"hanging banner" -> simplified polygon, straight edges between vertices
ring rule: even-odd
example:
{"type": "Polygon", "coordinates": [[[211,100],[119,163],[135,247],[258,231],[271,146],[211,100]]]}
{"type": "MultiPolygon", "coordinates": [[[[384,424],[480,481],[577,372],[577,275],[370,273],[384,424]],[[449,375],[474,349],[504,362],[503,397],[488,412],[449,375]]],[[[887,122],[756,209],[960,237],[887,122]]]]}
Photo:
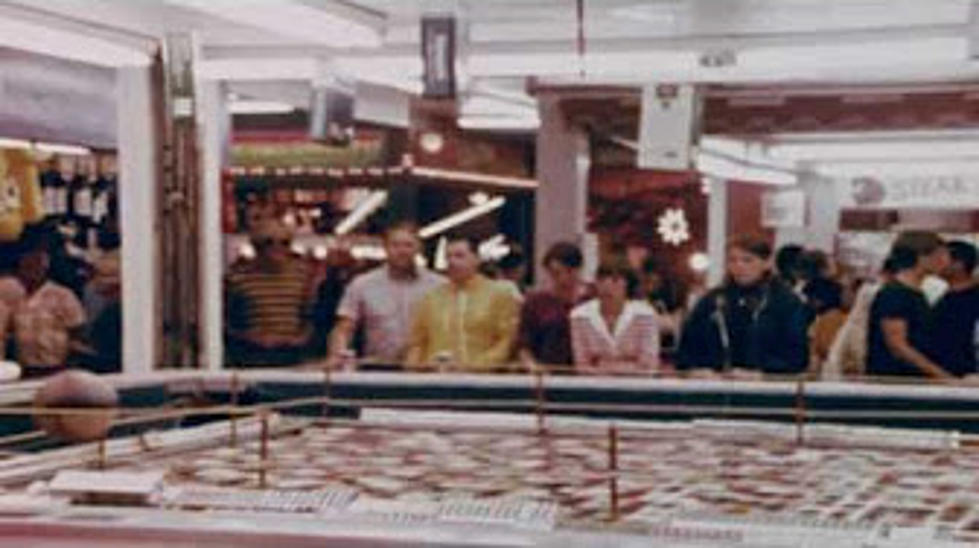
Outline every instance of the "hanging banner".
{"type": "Polygon", "coordinates": [[[839,179],[837,183],[838,200],[842,208],[867,209],[979,209],[979,174],[942,175],[910,174],[909,175],[865,176],[839,179]]]}
{"type": "Polygon", "coordinates": [[[451,17],[423,17],[421,27],[422,37],[422,52],[424,68],[423,80],[425,85],[423,95],[427,98],[454,98],[456,93],[456,76],[455,69],[456,47],[456,20],[451,17]]]}

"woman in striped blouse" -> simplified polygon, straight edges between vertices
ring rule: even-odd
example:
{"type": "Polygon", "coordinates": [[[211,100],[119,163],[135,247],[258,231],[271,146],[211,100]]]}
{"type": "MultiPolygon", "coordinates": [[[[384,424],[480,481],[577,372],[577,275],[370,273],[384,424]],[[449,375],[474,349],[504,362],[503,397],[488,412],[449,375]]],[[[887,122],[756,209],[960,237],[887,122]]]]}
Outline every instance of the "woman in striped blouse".
{"type": "Polygon", "coordinates": [[[580,374],[623,374],[652,373],[658,371],[660,343],[657,313],[647,302],[632,298],[637,294],[639,283],[637,275],[625,261],[610,261],[602,264],[596,272],[596,291],[597,297],[575,308],[571,313],[572,344],[576,371],[580,374]]]}

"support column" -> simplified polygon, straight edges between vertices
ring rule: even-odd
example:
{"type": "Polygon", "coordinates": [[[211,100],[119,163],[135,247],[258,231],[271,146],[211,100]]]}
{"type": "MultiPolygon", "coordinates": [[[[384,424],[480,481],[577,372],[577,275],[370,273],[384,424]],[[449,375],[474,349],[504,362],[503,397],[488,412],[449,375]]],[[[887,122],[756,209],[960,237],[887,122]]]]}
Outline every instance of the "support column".
{"type": "Polygon", "coordinates": [[[223,315],[223,235],[221,222],[222,200],[222,172],[227,163],[229,156],[231,118],[227,107],[227,90],[224,81],[202,81],[198,83],[197,95],[199,99],[197,114],[202,169],[199,216],[200,237],[199,246],[201,302],[201,322],[199,327],[200,347],[199,363],[202,369],[219,370],[224,364],[223,315]]]}
{"type": "Polygon", "coordinates": [[[779,247],[790,244],[802,245],[807,248],[823,250],[828,253],[833,253],[835,248],[835,239],[838,232],[841,214],[835,181],[812,172],[804,172],[800,177],[800,187],[806,194],[806,215],[804,227],[783,227],[778,229],[776,235],[776,245],[779,247]]]}
{"type": "Polygon", "coordinates": [[[726,247],[728,236],[728,204],[729,196],[727,181],[722,179],[708,178],[709,191],[708,210],[708,254],[709,258],[708,285],[712,287],[721,283],[724,277],[726,257],[726,247]]]}
{"type": "Polygon", "coordinates": [[[126,374],[151,372],[158,364],[161,333],[157,243],[158,239],[158,157],[159,137],[155,96],[161,92],[153,76],[153,68],[119,68],[116,77],[120,216],[122,285],[123,337],[123,370],[126,374]]]}
{"type": "Polygon", "coordinates": [[[537,178],[539,185],[535,200],[534,272],[537,283],[542,281],[542,267],[541,262],[549,247],[557,241],[569,241],[582,244],[586,228],[586,214],[590,160],[588,137],[583,130],[571,126],[564,114],[558,96],[544,95],[539,98],[539,109],[541,125],[537,138],[537,178]]]}

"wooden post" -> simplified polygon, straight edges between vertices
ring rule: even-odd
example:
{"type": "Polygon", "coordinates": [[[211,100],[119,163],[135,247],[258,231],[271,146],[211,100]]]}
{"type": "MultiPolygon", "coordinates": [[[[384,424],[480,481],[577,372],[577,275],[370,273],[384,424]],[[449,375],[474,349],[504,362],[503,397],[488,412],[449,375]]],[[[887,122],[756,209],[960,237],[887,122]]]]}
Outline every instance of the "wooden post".
{"type": "Polygon", "coordinates": [[[239,376],[238,371],[234,371],[231,378],[230,399],[230,403],[232,407],[232,411],[229,417],[230,430],[229,441],[231,447],[236,447],[238,438],[237,419],[237,408],[239,404],[239,376]]]}
{"type": "Polygon", "coordinates": [[[105,470],[107,467],[107,442],[105,437],[103,437],[99,440],[98,447],[98,470],[105,470]]]}
{"type": "Polygon", "coordinates": [[[259,486],[264,489],[267,485],[267,466],[269,454],[269,415],[267,410],[262,410],[260,415],[261,425],[260,455],[259,470],[259,486]]]}
{"type": "Polygon", "coordinates": [[[617,427],[614,423],[610,425],[608,432],[608,457],[609,487],[610,521],[615,523],[619,518],[619,503],[618,480],[618,434],[617,427]]]}
{"type": "Polygon", "coordinates": [[[332,396],[332,375],[331,371],[332,367],[328,364],[324,369],[324,399],[321,412],[323,418],[328,418],[330,413],[330,400],[332,396]]]}
{"type": "Polygon", "coordinates": [[[805,435],[804,431],[805,421],[805,400],[804,379],[800,376],[797,380],[795,398],[795,411],[794,415],[796,428],[796,441],[797,445],[804,445],[805,441],[805,435]]]}
{"type": "Polygon", "coordinates": [[[534,367],[535,387],[536,405],[537,431],[538,435],[544,434],[546,430],[545,421],[545,395],[543,381],[543,372],[541,367],[536,363],[534,367]]]}

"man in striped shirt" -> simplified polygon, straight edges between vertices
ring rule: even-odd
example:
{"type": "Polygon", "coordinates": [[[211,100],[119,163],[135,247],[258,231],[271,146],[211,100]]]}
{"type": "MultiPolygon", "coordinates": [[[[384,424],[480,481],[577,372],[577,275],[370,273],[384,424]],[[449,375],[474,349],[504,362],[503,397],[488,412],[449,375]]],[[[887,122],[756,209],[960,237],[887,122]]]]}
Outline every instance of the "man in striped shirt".
{"type": "Polygon", "coordinates": [[[306,265],[290,253],[291,233],[286,227],[276,222],[267,221],[259,225],[250,237],[256,252],[256,258],[235,268],[226,278],[226,313],[228,320],[227,334],[230,360],[236,366],[292,365],[302,360],[311,335],[310,305],[313,301],[313,281],[306,265]]]}

